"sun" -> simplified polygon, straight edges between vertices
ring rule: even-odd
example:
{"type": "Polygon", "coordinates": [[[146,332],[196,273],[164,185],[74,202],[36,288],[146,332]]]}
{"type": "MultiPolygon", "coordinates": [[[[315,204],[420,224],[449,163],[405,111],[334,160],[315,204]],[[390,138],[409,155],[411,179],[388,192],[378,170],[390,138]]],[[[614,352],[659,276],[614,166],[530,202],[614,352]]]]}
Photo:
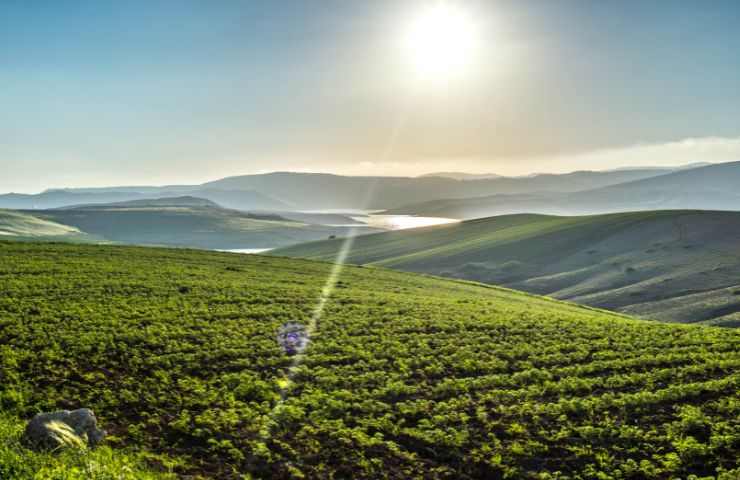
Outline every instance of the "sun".
{"type": "Polygon", "coordinates": [[[428,80],[438,80],[444,81],[460,75],[469,69],[476,47],[476,38],[475,25],[468,13],[459,6],[449,2],[440,2],[429,6],[415,17],[408,26],[404,38],[404,46],[410,62],[416,74],[428,80]]]}

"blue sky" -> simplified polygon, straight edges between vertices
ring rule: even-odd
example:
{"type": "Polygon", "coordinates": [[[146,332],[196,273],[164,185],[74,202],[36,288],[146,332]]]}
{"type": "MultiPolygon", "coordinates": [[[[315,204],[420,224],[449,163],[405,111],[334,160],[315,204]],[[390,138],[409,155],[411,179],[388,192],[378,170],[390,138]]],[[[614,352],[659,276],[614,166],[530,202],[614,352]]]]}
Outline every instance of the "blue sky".
{"type": "Polygon", "coordinates": [[[180,1],[51,1],[3,0],[0,4],[0,191],[36,191],[47,187],[198,182],[228,175],[277,170],[329,171],[353,174],[413,174],[452,169],[510,174],[647,164],[740,160],[740,1],[449,0],[476,18],[480,57],[464,78],[438,89],[414,83],[400,51],[401,35],[410,18],[431,2],[423,0],[180,1]]]}

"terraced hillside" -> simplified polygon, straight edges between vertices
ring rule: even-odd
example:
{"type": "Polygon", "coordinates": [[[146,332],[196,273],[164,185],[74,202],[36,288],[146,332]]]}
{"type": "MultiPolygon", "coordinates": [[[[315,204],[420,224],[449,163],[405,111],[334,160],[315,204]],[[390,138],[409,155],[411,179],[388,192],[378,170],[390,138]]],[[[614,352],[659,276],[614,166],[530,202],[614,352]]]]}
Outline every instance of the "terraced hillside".
{"type": "Polygon", "coordinates": [[[40,410],[91,406],[112,435],[112,446],[133,448],[150,459],[150,467],[209,478],[479,478],[568,479],[605,478],[662,479],[714,475],[729,480],[740,474],[740,330],[654,323],[493,287],[372,268],[345,267],[319,320],[314,338],[289,383],[285,376],[295,359],[282,352],[275,339],[280,326],[287,322],[309,322],[333,265],[315,261],[194,251],[128,247],[0,242],[0,404],[5,416],[21,420],[40,410]]]}
{"type": "MultiPolygon", "coordinates": [[[[740,326],[740,213],[700,211],[654,211],[578,217],[560,217],[537,215],[511,215],[475,220],[450,225],[357,237],[348,259],[349,263],[378,265],[403,270],[481,281],[655,319],[688,323],[701,322],[729,326],[740,326]]],[[[275,251],[275,255],[301,256],[314,259],[331,260],[342,245],[342,240],[312,243],[275,251]]]]}

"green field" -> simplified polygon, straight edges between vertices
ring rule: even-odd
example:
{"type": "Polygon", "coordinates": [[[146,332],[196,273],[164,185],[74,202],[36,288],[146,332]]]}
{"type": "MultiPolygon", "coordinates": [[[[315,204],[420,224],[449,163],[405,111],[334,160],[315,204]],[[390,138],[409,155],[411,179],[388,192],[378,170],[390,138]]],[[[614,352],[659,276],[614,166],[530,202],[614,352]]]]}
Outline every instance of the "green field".
{"type": "Polygon", "coordinates": [[[662,479],[723,474],[727,480],[737,477],[740,452],[740,330],[646,322],[499,288],[373,268],[347,267],[341,274],[304,360],[281,405],[280,395],[291,360],[274,340],[280,325],[293,321],[308,322],[332,265],[304,260],[153,248],[0,242],[0,409],[11,426],[0,432],[0,477],[18,462],[17,425],[40,410],[92,407],[111,436],[109,443],[127,459],[147,458],[151,470],[212,478],[525,478],[537,479],[644,478],[662,479]]]}
{"type": "MultiPolygon", "coordinates": [[[[362,236],[356,239],[348,259],[349,263],[375,265],[397,269],[479,281],[655,319],[688,323],[709,323],[726,326],[740,326],[740,213],[703,211],[653,211],[577,217],[562,217],[526,214],[485,218],[448,225],[362,236]]],[[[275,250],[270,254],[331,260],[342,245],[342,240],[329,240],[275,250]]]]}

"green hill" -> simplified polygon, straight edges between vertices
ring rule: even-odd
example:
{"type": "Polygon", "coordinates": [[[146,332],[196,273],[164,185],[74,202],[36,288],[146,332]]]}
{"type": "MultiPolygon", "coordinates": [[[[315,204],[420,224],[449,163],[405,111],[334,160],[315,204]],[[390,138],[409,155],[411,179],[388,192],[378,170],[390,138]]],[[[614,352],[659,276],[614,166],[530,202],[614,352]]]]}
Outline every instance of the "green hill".
{"type": "Polygon", "coordinates": [[[186,196],[150,198],[98,204],[77,205],[66,207],[60,207],[60,209],[90,209],[94,210],[102,208],[145,207],[203,207],[218,208],[221,206],[208,199],[190,196],[186,196]]]}
{"type": "MultiPolygon", "coordinates": [[[[171,464],[177,474],[223,479],[250,478],[515,478],[532,479],[621,478],[660,479],[721,474],[728,480],[740,474],[740,399],[740,330],[649,322],[494,287],[373,268],[345,267],[327,303],[308,351],[289,384],[284,377],[295,360],[282,352],[275,337],[284,322],[309,322],[333,265],[314,261],[175,249],[0,242],[0,409],[17,423],[41,410],[84,406],[93,408],[117,449],[128,448],[149,459],[152,470],[171,464]]],[[[0,473],[5,466],[7,445],[0,453],[0,473]]]]}
{"type": "MultiPolygon", "coordinates": [[[[740,212],[656,211],[577,217],[560,217],[537,215],[517,215],[494,217],[435,227],[377,234],[357,237],[348,259],[349,263],[378,265],[404,270],[480,281],[656,319],[683,322],[704,322],[730,326],[740,326],[740,212]]],[[[325,260],[333,260],[342,240],[312,243],[275,251],[275,255],[297,256],[325,260]]]]}
{"type": "Polygon", "coordinates": [[[38,218],[117,243],[190,247],[213,249],[271,248],[343,235],[347,231],[347,227],[333,227],[309,224],[290,220],[272,214],[253,214],[219,207],[206,200],[181,197],[182,198],[133,201],[120,204],[92,205],[61,209],[24,211],[23,215],[38,218]]]}
{"type": "Polygon", "coordinates": [[[92,240],[92,238],[74,227],[43,219],[27,213],[9,210],[0,210],[0,240],[4,239],[21,240],[31,239],[36,240],[58,240],[81,241],[92,240]]]}

